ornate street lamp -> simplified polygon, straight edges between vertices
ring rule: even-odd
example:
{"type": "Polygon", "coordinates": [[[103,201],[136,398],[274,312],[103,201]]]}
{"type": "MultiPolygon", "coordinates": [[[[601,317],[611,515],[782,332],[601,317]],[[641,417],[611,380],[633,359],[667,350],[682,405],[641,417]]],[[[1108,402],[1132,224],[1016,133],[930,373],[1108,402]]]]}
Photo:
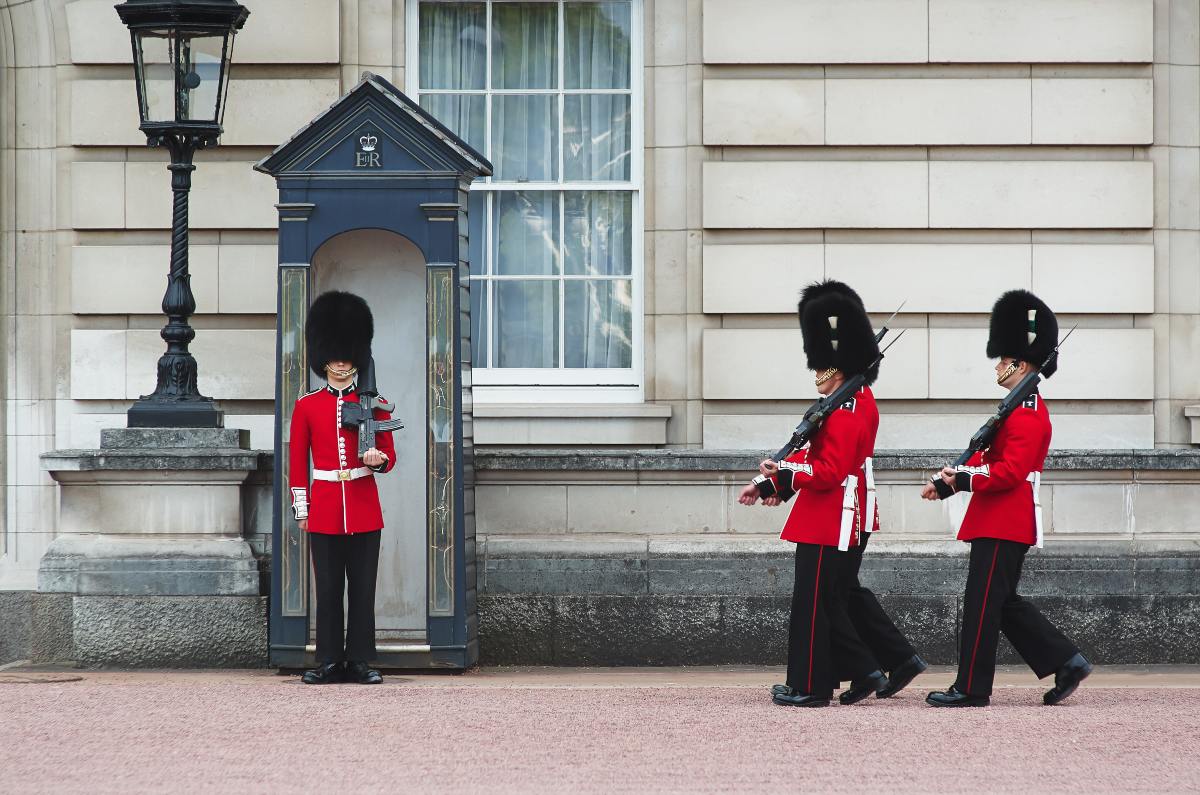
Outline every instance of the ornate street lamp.
{"type": "Polygon", "coordinates": [[[150,146],[167,146],[171,156],[173,203],[170,270],[162,307],[169,321],[160,333],[168,348],[158,363],[155,393],[141,397],[128,411],[128,427],[221,427],[224,419],[211,399],[198,394],[196,361],[187,347],[196,334],[187,321],[196,308],[188,270],[188,202],[195,149],[215,146],[221,133],[229,68],[235,34],[244,24],[250,11],[233,0],[130,0],[114,7],[131,34],[141,128],[150,146]]]}

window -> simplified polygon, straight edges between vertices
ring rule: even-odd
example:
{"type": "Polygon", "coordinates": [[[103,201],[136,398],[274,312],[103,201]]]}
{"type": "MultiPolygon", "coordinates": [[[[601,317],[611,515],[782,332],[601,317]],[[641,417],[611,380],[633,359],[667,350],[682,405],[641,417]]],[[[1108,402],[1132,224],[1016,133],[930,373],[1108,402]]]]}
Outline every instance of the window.
{"type": "Polygon", "coordinates": [[[408,90],[426,109],[493,161],[495,176],[473,184],[469,212],[474,365],[478,385],[639,386],[641,370],[641,193],[640,1],[583,2],[568,0],[459,2],[448,0],[424,0],[410,5],[408,90]]]}

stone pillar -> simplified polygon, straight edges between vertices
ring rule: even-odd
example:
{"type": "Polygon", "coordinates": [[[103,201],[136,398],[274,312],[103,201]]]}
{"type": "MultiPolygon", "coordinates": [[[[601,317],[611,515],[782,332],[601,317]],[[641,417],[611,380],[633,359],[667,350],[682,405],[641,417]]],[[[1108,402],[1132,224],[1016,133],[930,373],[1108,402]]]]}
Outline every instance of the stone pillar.
{"type": "Polygon", "coordinates": [[[100,449],[55,451],[41,455],[42,465],[59,484],[59,534],[40,561],[36,599],[56,617],[54,638],[34,650],[34,657],[68,657],[87,667],[249,666],[266,664],[266,598],[261,596],[259,566],[242,534],[242,485],[258,465],[258,454],[248,449],[249,431],[229,429],[103,429],[100,449]]]}

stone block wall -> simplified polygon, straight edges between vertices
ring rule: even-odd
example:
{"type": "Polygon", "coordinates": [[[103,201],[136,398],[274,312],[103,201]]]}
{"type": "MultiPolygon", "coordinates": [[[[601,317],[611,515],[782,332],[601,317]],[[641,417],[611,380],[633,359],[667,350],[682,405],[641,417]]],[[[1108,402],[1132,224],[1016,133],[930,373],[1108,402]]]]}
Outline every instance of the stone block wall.
{"type": "Polygon", "coordinates": [[[869,312],[882,319],[905,299],[909,302],[893,326],[910,329],[885,361],[880,379],[881,448],[949,447],[960,442],[973,415],[994,395],[983,344],[989,307],[1001,290],[1021,286],[1041,294],[1068,325],[1081,326],[1062,354],[1062,370],[1043,390],[1055,411],[1055,446],[1063,448],[1186,446],[1191,440],[1185,408],[1197,400],[1195,327],[1200,318],[1200,261],[1195,168],[1200,137],[1198,4],[1171,0],[1027,1],[910,0],[794,3],[781,0],[703,0],[699,22],[703,39],[700,95],[702,272],[703,318],[700,347],[702,428],[685,441],[713,449],[775,447],[810,391],[805,373],[782,356],[767,368],[756,351],[798,351],[793,304],[802,284],[821,277],[842,278],[861,290],[869,312]]]}

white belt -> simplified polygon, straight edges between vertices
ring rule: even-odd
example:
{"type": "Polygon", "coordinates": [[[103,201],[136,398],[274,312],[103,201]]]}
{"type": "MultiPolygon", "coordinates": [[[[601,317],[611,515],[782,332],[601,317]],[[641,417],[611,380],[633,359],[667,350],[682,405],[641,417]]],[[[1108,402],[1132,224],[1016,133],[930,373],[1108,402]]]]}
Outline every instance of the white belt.
{"type": "Polygon", "coordinates": [[[873,459],[870,457],[866,457],[864,464],[866,487],[866,500],[864,522],[864,530],[869,533],[874,532],[875,511],[876,501],[876,487],[873,472],[873,459]]]}
{"type": "Polygon", "coordinates": [[[353,480],[372,475],[373,471],[369,468],[364,466],[351,469],[327,470],[314,469],[312,472],[312,478],[316,480],[333,482],[353,480]]]}
{"type": "Polygon", "coordinates": [[[857,476],[849,475],[844,482],[844,493],[838,547],[841,552],[849,550],[849,544],[855,521],[857,504],[857,476]]]}
{"type": "Polygon", "coordinates": [[[1033,487],[1032,491],[1033,497],[1036,534],[1036,548],[1043,548],[1043,515],[1040,497],[1041,471],[1030,472],[1026,479],[1033,487]]]}

